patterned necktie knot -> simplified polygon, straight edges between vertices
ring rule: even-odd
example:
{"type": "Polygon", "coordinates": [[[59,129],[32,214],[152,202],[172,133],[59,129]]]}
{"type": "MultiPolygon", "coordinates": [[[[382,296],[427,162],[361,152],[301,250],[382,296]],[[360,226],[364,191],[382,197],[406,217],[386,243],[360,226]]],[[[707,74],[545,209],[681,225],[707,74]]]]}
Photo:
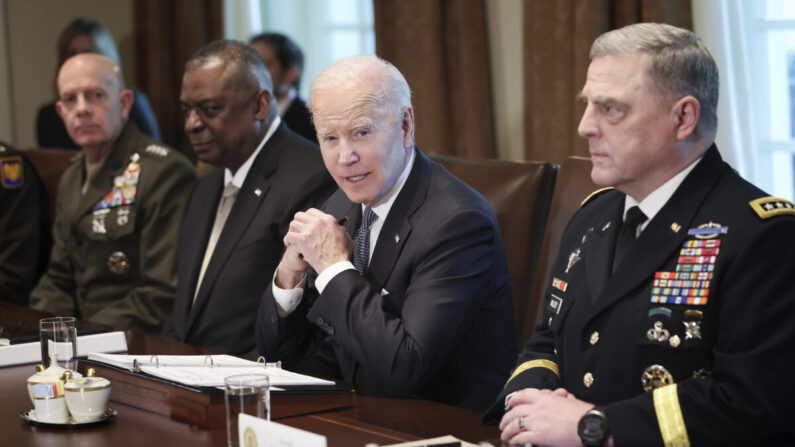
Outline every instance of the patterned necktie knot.
{"type": "Polygon", "coordinates": [[[354,240],[354,251],[353,262],[354,266],[359,273],[364,274],[369,262],[370,240],[370,230],[372,223],[379,217],[373,212],[371,208],[366,207],[363,214],[361,225],[357,231],[354,240]]]}

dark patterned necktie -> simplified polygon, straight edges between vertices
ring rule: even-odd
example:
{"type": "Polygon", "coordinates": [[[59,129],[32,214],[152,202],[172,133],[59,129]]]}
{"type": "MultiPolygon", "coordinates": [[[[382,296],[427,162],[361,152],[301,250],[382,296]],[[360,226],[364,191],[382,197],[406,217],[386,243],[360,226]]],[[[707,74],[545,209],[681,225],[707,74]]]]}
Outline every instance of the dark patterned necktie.
{"type": "Polygon", "coordinates": [[[638,206],[633,206],[627,211],[626,218],[620,230],[617,241],[612,270],[614,273],[621,260],[628,250],[631,245],[637,238],[638,233],[637,231],[640,225],[648,219],[638,206]]]}
{"type": "Polygon", "coordinates": [[[363,275],[368,265],[370,244],[370,228],[372,224],[378,217],[369,207],[364,210],[361,225],[357,231],[354,240],[354,244],[353,263],[355,268],[363,275]]]}

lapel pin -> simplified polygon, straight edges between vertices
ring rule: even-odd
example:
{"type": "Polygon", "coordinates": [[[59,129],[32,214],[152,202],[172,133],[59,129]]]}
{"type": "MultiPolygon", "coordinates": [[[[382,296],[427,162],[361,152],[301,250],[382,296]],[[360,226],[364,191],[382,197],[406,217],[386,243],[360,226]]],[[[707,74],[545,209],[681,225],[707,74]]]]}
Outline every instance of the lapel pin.
{"type": "Polygon", "coordinates": [[[396,233],[394,237],[395,243],[398,243],[400,238],[399,237],[398,233],[397,235],[396,233]]]}
{"type": "Polygon", "coordinates": [[[611,221],[608,221],[608,222],[604,224],[601,230],[604,231],[606,231],[611,225],[611,221]]]}
{"type": "Polygon", "coordinates": [[[257,197],[260,197],[262,194],[262,190],[260,188],[256,188],[254,192],[257,197]]]}
{"type": "Polygon", "coordinates": [[[671,230],[675,233],[678,233],[681,229],[682,228],[680,224],[676,222],[675,222],[670,225],[671,230]]]}

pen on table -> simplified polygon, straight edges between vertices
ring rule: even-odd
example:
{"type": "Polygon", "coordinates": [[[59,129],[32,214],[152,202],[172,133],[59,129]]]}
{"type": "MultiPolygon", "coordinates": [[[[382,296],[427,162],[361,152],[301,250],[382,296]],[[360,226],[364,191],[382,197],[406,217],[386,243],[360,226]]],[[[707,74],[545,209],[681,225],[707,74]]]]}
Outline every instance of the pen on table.
{"type": "MultiPolygon", "coordinates": [[[[344,216],[344,217],[340,219],[337,221],[338,225],[342,226],[343,225],[347,222],[348,218],[348,216],[344,216]]],[[[299,259],[303,259],[303,254],[301,253],[298,254],[299,259]]]]}

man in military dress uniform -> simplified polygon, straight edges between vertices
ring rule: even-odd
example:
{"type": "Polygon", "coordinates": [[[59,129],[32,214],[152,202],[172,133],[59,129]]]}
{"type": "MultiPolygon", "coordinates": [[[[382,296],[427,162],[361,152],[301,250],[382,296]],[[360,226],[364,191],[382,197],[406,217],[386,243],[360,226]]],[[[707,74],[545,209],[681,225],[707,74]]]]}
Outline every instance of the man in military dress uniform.
{"type": "Polygon", "coordinates": [[[59,184],[53,233],[54,244],[48,268],[31,295],[31,307],[63,315],[71,315],[121,328],[158,333],[173,304],[176,286],[176,242],[183,205],[196,178],[195,171],[187,158],[142,134],[128,118],[133,99],[131,91],[125,89],[120,70],[112,61],[101,55],[85,53],[71,57],[61,68],[58,79],[59,99],[56,106],[72,138],[83,150],[65,171],[59,184]]]}
{"type": "Polygon", "coordinates": [[[0,300],[12,302],[24,306],[28,304],[29,294],[41,272],[42,260],[42,227],[46,217],[45,199],[43,186],[31,163],[24,155],[5,143],[0,142],[0,300]]]}
{"type": "Polygon", "coordinates": [[[593,164],[591,175],[595,184],[616,187],[591,196],[571,220],[564,232],[546,295],[542,317],[506,385],[485,417],[486,422],[499,422],[503,440],[512,444],[668,446],[709,445],[795,445],[795,426],[788,420],[795,391],[795,327],[790,320],[795,311],[795,291],[790,280],[795,264],[795,211],[791,202],[770,197],[743,179],[722,160],[713,142],[717,124],[718,70],[707,49],[692,32],[662,24],[636,24],[601,35],[593,44],[586,83],[580,95],[586,107],[578,131],[588,141],[593,164]]]}

